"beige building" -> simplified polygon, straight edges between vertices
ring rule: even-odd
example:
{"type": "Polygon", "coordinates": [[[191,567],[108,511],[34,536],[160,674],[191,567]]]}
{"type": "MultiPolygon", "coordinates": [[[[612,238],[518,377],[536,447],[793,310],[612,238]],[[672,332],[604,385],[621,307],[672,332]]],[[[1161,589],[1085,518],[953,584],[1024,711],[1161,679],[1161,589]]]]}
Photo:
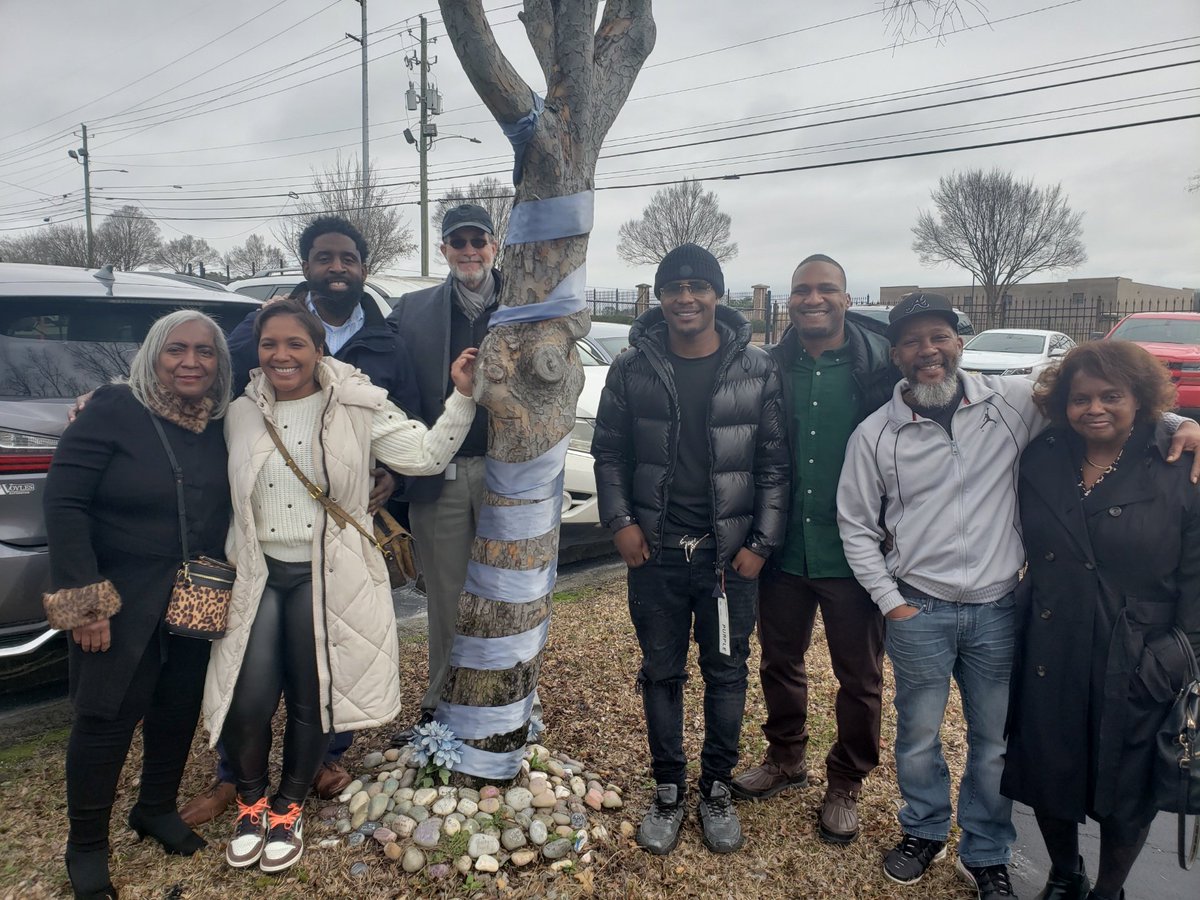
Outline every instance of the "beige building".
{"type": "Polygon", "coordinates": [[[1041,328],[1065,332],[1077,340],[1085,340],[1093,333],[1107,330],[1126,314],[1141,311],[1194,311],[1200,309],[1200,296],[1194,288],[1174,288],[1139,283],[1124,277],[1072,278],[1062,282],[1016,284],[1010,287],[996,316],[989,318],[984,292],[980,285],[943,286],[905,285],[880,287],[881,305],[894,305],[906,294],[919,290],[942,294],[972,317],[977,331],[992,327],[1016,327],[1041,328]]]}

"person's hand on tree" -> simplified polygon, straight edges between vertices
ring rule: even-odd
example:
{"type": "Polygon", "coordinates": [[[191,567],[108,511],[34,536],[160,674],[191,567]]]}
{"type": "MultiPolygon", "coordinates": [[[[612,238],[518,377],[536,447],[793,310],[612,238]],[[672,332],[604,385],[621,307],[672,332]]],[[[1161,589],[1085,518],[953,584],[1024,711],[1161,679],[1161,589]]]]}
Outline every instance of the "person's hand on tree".
{"type": "Polygon", "coordinates": [[[749,580],[757,579],[766,560],[746,547],[742,547],[732,560],[731,567],[742,577],[749,580]]]}
{"type": "Polygon", "coordinates": [[[473,395],[475,372],[475,365],[478,354],[478,348],[469,347],[465,349],[451,365],[450,376],[452,381],[459,392],[469,397],[473,395]]]}
{"type": "Polygon", "coordinates": [[[369,495],[368,512],[373,515],[385,504],[390,496],[395,492],[397,485],[394,475],[384,467],[375,467],[371,473],[374,478],[374,483],[369,495]]]}
{"type": "Polygon", "coordinates": [[[105,652],[111,647],[111,638],[110,623],[108,617],[71,630],[72,638],[81,648],[85,652],[105,652]]]}
{"type": "Polygon", "coordinates": [[[638,524],[631,524],[621,529],[614,534],[614,542],[618,552],[627,566],[631,568],[637,568],[644,564],[650,557],[650,551],[644,533],[638,524]]]}

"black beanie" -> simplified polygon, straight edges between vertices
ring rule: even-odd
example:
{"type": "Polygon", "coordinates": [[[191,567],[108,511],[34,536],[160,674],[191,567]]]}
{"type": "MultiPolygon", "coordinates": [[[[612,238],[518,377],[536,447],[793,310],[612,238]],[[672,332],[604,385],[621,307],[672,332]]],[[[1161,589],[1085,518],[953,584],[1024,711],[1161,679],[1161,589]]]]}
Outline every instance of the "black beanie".
{"type": "Polygon", "coordinates": [[[654,283],[655,298],[660,297],[663,285],[673,281],[693,279],[703,279],[711,284],[719,297],[723,296],[725,292],[724,278],[719,262],[710,252],[695,244],[688,243],[671,250],[661,261],[657,270],[654,283]]]}

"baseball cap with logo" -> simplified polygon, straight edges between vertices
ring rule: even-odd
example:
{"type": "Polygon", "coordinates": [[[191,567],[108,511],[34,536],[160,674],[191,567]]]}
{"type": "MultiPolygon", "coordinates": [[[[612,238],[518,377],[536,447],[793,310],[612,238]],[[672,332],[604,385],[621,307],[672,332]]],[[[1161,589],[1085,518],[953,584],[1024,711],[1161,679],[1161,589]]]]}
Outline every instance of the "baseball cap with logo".
{"type": "Polygon", "coordinates": [[[491,217],[483,207],[472,204],[462,204],[447,211],[442,221],[442,236],[445,240],[457,229],[467,227],[479,228],[488,234],[494,234],[494,227],[491,217]]]}
{"type": "Polygon", "coordinates": [[[949,299],[939,294],[917,291],[907,295],[896,304],[889,313],[888,337],[894,344],[906,322],[916,317],[929,314],[936,315],[944,319],[957,331],[959,320],[949,299]]]}

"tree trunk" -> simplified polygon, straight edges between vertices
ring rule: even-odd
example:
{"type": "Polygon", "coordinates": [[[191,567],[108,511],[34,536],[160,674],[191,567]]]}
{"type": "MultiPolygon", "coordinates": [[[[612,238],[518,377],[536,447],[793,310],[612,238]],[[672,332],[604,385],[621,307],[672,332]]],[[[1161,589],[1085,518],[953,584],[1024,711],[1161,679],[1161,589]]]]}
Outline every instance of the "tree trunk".
{"type": "MultiPolygon", "coordinates": [[[[524,151],[523,176],[516,184],[513,219],[520,217],[522,203],[591,192],[599,149],[655,40],[649,0],[607,0],[598,29],[593,31],[599,0],[526,0],[521,18],[547,82],[545,108],[524,151]]],[[[584,379],[574,340],[586,334],[589,324],[586,309],[556,318],[495,326],[483,344],[477,366],[476,399],[490,412],[487,507],[496,508],[497,518],[538,501],[505,494],[493,473],[504,464],[529,463],[556,451],[573,428],[575,407],[584,379]]],[[[536,644],[526,658],[511,660],[502,668],[468,664],[465,650],[487,640],[518,642],[548,627],[561,507],[544,533],[516,538],[505,533],[475,536],[471,561],[501,581],[505,573],[546,574],[550,589],[535,597],[490,597],[466,590],[460,599],[455,650],[441,705],[458,722],[499,721],[499,708],[528,703],[536,690],[544,643],[536,644]]],[[[476,91],[500,124],[516,123],[532,111],[533,92],[499,50],[479,0],[439,0],[447,33],[476,91]]],[[[501,253],[501,306],[516,307],[539,303],[585,261],[589,234],[583,233],[506,246],[501,253]]],[[[485,734],[460,734],[469,751],[455,770],[458,775],[498,780],[515,777],[526,739],[528,719],[516,723],[509,717],[506,726],[485,734]]],[[[561,466],[558,462],[557,492],[561,496],[561,466]]]]}

